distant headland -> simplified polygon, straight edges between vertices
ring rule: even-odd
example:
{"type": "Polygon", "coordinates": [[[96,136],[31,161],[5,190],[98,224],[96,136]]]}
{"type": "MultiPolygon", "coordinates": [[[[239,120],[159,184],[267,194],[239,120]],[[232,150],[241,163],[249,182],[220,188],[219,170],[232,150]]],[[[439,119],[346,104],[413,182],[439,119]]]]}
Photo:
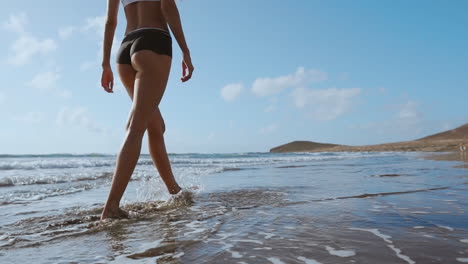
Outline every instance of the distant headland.
{"type": "Polygon", "coordinates": [[[446,152],[460,151],[460,146],[463,150],[463,146],[468,150],[468,123],[457,128],[421,138],[416,140],[400,142],[371,145],[355,146],[341,145],[326,143],[320,143],[308,141],[295,141],[270,149],[270,152],[280,153],[287,152],[343,152],[376,151],[411,151],[434,152],[446,152]]]}

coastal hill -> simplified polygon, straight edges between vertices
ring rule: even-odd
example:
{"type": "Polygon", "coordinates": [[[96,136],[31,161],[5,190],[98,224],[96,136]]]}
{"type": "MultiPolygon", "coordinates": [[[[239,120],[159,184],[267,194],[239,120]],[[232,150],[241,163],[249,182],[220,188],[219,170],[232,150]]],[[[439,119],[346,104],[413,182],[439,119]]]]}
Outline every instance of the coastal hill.
{"type": "Polygon", "coordinates": [[[429,152],[452,151],[458,151],[460,143],[468,147],[468,123],[466,124],[454,129],[427,136],[420,139],[409,141],[390,143],[371,145],[357,146],[339,145],[327,143],[320,143],[308,141],[296,141],[270,149],[270,152],[333,152],[356,151],[424,151],[429,152]]]}
{"type": "Polygon", "coordinates": [[[466,124],[461,126],[457,128],[443,132],[428,136],[421,139],[419,140],[449,140],[464,139],[468,139],[468,123],[466,124]]]}
{"type": "Polygon", "coordinates": [[[329,148],[333,147],[340,146],[340,145],[324,143],[319,143],[307,141],[296,141],[276,147],[270,150],[270,152],[308,152],[325,148],[329,148]]]}

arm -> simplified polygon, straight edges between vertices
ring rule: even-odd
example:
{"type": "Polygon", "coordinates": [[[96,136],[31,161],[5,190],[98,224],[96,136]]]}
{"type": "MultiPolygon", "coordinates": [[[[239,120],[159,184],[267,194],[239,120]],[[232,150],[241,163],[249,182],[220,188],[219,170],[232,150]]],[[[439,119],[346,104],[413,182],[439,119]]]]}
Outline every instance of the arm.
{"type": "Polygon", "coordinates": [[[178,9],[175,0],[161,0],[161,8],[164,16],[173,34],[176,39],[181,50],[183,54],[182,69],[183,67],[183,76],[181,79],[183,82],[188,81],[191,77],[194,68],[192,64],[191,59],[190,52],[186,42],[182,27],[182,25],[178,9]]]}
{"type": "Polygon", "coordinates": [[[113,86],[113,75],[110,63],[111,50],[113,42],[115,31],[117,24],[117,19],[119,4],[119,0],[107,0],[107,16],[105,26],[104,36],[103,51],[103,58],[102,65],[103,71],[101,80],[101,84],[104,89],[108,92],[112,92],[113,86]]]}

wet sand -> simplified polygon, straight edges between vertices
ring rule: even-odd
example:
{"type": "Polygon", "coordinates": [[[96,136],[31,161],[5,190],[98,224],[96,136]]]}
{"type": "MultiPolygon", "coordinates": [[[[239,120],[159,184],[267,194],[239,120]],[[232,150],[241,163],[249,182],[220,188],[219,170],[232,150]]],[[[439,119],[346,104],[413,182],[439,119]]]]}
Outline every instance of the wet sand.
{"type": "Polygon", "coordinates": [[[468,256],[468,174],[466,170],[452,167],[456,162],[425,160],[419,155],[403,153],[373,153],[368,155],[352,154],[345,156],[338,154],[317,155],[317,160],[303,159],[311,155],[273,154],[268,156],[270,164],[259,164],[257,158],[251,162],[235,159],[244,165],[231,170],[205,175],[196,180],[199,190],[195,195],[194,204],[168,204],[161,200],[142,200],[139,194],[151,191],[148,186],[159,183],[151,179],[130,182],[129,189],[125,196],[125,209],[131,212],[131,218],[102,223],[97,220],[109,188],[105,185],[80,192],[38,200],[31,204],[13,203],[3,206],[1,211],[2,227],[0,235],[0,263],[270,263],[465,263],[468,256]],[[294,162],[284,162],[284,157],[294,157],[294,162]]]}
{"type": "Polygon", "coordinates": [[[454,165],[456,166],[454,167],[468,169],[468,151],[464,152],[461,152],[457,151],[459,152],[455,152],[439,153],[432,153],[423,155],[423,158],[424,157],[431,160],[446,161],[456,161],[463,162],[463,164],[454,165]]]}

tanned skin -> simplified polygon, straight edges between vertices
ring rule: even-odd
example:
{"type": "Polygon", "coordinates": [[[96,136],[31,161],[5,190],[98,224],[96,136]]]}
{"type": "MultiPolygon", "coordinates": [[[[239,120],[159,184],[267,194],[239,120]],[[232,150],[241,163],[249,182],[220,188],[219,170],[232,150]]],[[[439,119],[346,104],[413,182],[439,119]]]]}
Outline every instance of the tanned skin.
{"type": "MultiPolygon", "coordinates": [[[[120,78],[132,101],[132,105],[126,128],[126,134],[117,159],[110,192],[101,216],[101,220],[109,218],[121,218],[129,215],[119,207],[121,199],[126,188],[140,156],[143,136],[147,130],[148,136],[149,150],[154,163],[169,192],[176,195],[181,189],[173,175],[166,149],[164,139],[165,124],[159,109],[159,105],[165,91],[171,67],[172,60],[171,56],[159,54],[149,50],[141,50],[133,54],[131,58],[131,65],[125,64],[117,64],[117,68],[120,78]]],[[[181,82],[185,82],[190,79],[194,70],[191,60],[190,52],[185,39],[178,9],[174,0],[162,0],[157,2],[151,1],[143,1],[130,4],[125,7],[126,27],[126,33],[141,28],[150,27],[171,30],[183,54],[181,82]]],[[[106,92],[113,93],[114,79],[110,61],[111,49],[116,27],[120,0],[107,0],[107,17],[105,25],[101,84],[106,92]]]]}

